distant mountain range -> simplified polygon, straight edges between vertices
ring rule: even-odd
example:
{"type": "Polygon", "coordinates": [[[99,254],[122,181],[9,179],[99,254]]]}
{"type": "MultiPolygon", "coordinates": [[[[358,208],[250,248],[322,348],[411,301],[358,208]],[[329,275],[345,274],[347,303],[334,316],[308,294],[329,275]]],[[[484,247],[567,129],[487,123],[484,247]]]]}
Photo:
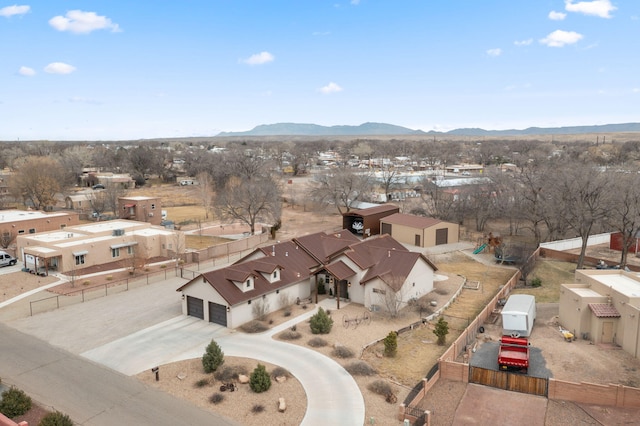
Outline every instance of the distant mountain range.
{"type": "Polygon", "coordinates": [[[368,135],[372,136],[381,135],[389,136],[396,135],[446,135],[469,136],[501,136],[567,134],[616,133],[640,132],[640,123],[609,124],[605,125],[578,126],[558,127],[548,128],[532,127],[521,130],[514,129],[504,130],[486,130],[479,128],[462,128],[444,132],[415,130],[400,126],[383,123],[372,123],[368,122],[357,126],[344,125],[330,126],[324,126],[313,124],[283,123],[260,125],[249,131],[241,132],[221,132],[215,136],[220,137],[247,136],[351,136],[368,135]]]}

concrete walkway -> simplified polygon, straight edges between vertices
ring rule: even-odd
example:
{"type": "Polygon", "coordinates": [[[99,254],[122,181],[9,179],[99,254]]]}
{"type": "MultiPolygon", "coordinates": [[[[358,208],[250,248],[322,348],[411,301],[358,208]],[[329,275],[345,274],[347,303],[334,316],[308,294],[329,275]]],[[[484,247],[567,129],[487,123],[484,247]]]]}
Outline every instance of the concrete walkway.
{"type": "MultiPolygon", "coordinates": [[[[82,356],[91,362],[99,364],[126,375],[133,375],[159,365],[186,359],[200,358],[210,340],[215,339],[227,355],[257,359],[286,368],[299,380],[307,395],[307,409],[302,425],[330,424],[363,425],[365,410],[363,397],[354,379],[344,368],[331,359],[310,349],[272,339],[273,335],[307,319],[317,312],[318,307],[260,334],[249,335],[235,332],[224,327],[181,314],[181,302],[175,290],[185,281],[179,278],[169,280],[33,316],[11,321],[10,325],[71,352],[82,356]]],[[[325,299],[321,303],[324,309],[335,310],[335,299],[325,299]]],[[[57,401],[58,395],[47,395],[43,401],[57,401]]],[[[0,376],[5,366],[4,357],[0,357],[0,376]]]]}

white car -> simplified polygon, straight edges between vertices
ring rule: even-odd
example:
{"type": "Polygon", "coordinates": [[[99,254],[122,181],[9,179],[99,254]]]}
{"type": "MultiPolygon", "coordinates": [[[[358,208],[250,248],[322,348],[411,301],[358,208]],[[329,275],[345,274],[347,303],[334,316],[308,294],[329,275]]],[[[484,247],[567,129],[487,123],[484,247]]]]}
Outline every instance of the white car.
{"type": "Polygon", "coordinates": [[[12,266],[16,264],[18,260],[7,253],[3,251],[0,251],[0,266],[12,266]]]}

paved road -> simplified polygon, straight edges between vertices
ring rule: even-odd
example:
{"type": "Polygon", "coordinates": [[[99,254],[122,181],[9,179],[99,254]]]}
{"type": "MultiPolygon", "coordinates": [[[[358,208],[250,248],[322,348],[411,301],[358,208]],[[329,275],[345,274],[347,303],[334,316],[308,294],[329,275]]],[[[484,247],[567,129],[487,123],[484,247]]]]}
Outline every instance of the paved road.
{"type": "Polygon", "coordinates": [[[146,386],[140,382],[65,351],[54,347],[36,338],[32,337],[0,324],[0,376],[5,384],[15,385],[44,405],[66,413],[78,424],[88,426],[141,425],[167,426],[184,425],[233,425],[237,424],[215,414],[203,410],[169,395],[146,386]]]}

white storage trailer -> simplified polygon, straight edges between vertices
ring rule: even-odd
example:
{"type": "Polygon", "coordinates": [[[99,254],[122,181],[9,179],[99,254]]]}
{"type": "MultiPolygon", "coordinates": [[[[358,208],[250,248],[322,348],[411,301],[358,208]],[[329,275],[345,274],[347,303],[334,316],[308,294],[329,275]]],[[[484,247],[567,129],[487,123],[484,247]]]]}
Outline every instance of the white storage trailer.
{"type": "Polygon", "coordinates": [[[535,296],[529,295],[523,295],[517,294],[509,297],[501,312],[503,327],[503,335],[515,337],[529,337],[533,327],[536,316],[535,296]]]}

